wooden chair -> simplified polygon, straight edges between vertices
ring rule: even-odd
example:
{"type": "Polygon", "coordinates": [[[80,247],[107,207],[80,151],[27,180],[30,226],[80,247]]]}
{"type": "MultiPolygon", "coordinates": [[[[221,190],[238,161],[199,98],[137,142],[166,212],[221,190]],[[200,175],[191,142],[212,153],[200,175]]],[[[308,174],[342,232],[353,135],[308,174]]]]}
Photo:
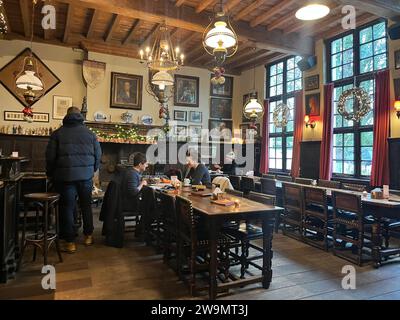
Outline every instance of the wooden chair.
{"type": "Polygon", "coordinates": [[[336,189],[340,189],[341,187],[341,183],[339,181],[335,181],[327,180],[320,179],[319,181],[318,179],[318,186],[328,188],[336,189]]]}
{"type": "MultiPolygon", "coordinates": [[[[263,249],[253,242],[263,238],[263,232],[261,227],[246,220],[237,227],[224,228],[224,232],[232,239],[233,246],[230,247],[236,250],[229,253],[233,258],[233,262],[231,265],[241,264],[240,278],[244,278],[245,273],[250,264],[261,271],[263,267],[253,261],[262,259],[263,249]],[[249,256],[249,249],[251,248],[260,253],[255,255],[249,256]],[[239,255],[236,243],[239,243],[241,251],[239,255]]],[[[245,197],[250,200],[268,205],[275,205],[275,198],[264,194],[253,192],[252,191],[245,197]]]]}
{"type": "MultiPolygon", "coordinates": [[[[197,274],[201,271],[205,272],[209,270],[208,255],[209,257],[209,239],[206,226],[202,226],[202,222],[199,217],[194,213],[191,201],[181,196],[176,196],[176,202],[175,202],[177,214],[178,236],[178,272],[179,278],[188,283],[190,293],[193,297],[199,290],[205,290],[208,287],[199,287],[197,284],[197,274]],[[187,262],[189,273],[189,279],[183,276],[183,269],[187,262]]],[[[229,248],[231,241],[225,236],[219,233],[217,244],[218,262],[217,260],[218,270],[222,271],[224,279],[228,279],[229,273],[229,248]]]]}
{"type": "Polygon", "coordinates": [[[360,266],[364,263],[363,250],[365,243],[365,224],[364,213],[362,205],[361,196],[343,192],[332,192],[333,216],[333,253],[360,266]]]}
{"type": "Polygon", "coordinates": [[[276,175],[272,174],[262,174],[262,178],[272,179],[276,179],[276,175]]]}
{"type": "Polygon", "coordinates": [[[276,176],[276,180],[278,180],[284,182],[293,182],[293,178],[291,176],[287,176],[278,175],[276,176]]]}
{"type": "Polygon", "coordinates": [[[231,175],[230,174],[229,179],[231,183],[231,184],[235,190],[241,190],[241,176],[231,175]]]}
{"type": "Polygon", "coordinates": [[[294,182],[299,184],[308,185],[312,185],[313,180],[312,179],[302,178],[295,178],[294,182]]]}
{"type": "Polygon", "coordinates": [[[275,179],[262,178],[260,179],[261,185],[261,192],[268,195],[275,196],[276,196],[276,183],[275,179]]]}
{"type": "Polygon", "coordinates": [[[254,181],[253,177],[247,177],[243,176],[241,180],[241,190],[243,191],[245,195],[249,193],[251,191],[255,191],[255,181],[254,181]]]}
{"type": "Polygon", "coordinates": [[[342,189],[345,190],[355,191],[359,192],[363,192],[367,190],[367,187],[365,185],[357,184],[346,183],[342,183],[341,186],[342,189]]]}
{"type": "Polygon", "coordinates": [[[241,191],[229,189],[227,189],[224,191],[228,194],[233,195],[239,197],[244,197],[244,193],[241,191]]]}
{"type": "Polygon", "coordinates": [[[283,206],[285,211],[281,219],[283,223],[283,234],[289,236],[298,240],[302,240],[302,232],[303,228],[302,224],[303,218],[303,188],[302,186],[289,183],[282,183],[283,201],[283,206]]]}
{"type": "Polygon", "coordinates": [[[328,206],[326,190],[309,187],[304,187],[304,199],[303,222],[303,240],[307,243],[327,251],[329,247],[328,235],[332,235],[332,211],[329,210],[328,206]]]}

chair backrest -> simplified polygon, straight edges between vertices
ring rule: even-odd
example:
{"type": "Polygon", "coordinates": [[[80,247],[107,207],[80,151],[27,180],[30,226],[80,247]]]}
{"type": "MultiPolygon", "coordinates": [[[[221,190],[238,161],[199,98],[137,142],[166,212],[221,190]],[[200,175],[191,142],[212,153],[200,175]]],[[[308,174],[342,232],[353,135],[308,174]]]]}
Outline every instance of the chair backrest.
{"type": "Polygon", "coordinates": [[[298,212],[302,212],[303,210],[303,187],[299,185],[288,183],[282,183],[283,203],[284,208],[288,210],[293,210],[298,212]]]}
{"type": "Polygon", "coordinates": [[[175,203],[175,202],[174,198],[163,192],[159,192],[157,193],[156,194],[156,198],[158,203],[158,207],[161,212],[162,212],[162,216],[165,222],[169,224],[174,225],[176,226],[177,222],[175,203]]]}
{"type": "Polygon", "coordinates": [[[265,204],[266,205],[275,205],[275,197],[266,195],[264,194],[251,191],[246,197],[247,198],[250,200],[265,204]]]}
{"type": "Polygon", "coordinates": [[[365,185],[357,184],[346,183],[342,183],[342,189],[347,190],[362,192],[367,190],[365,189],[367,189],[365,185]]]}
{"type": "Polygon", "coordinates": [[[276,195],[276,183],[275,179],[262,178],[260,179],[261,185],[261,192],[265,194],[272,195],[276,195]]]}
{"type": "Polygon", "coordinates": [[[326,190],[324,189],[309,187],[304,186],[306,187],[303,187],[304,199],[304,210],[307,212],[311,213],[315,212],[322,213],[324,214],[326,219],[328,216],[328,206],[326,190]]]}
{"type": "Polygon", "coordinates": [[[253,178],[251,177],[247,177],[243,176],[241,180],[241,190],[245,193],[249,193],[247,192],[254,191],[255,189],[255,183],[253,178]]]}
{"type": "Polygon", "coordinates": [[[262,178],[272,179],[276,179],[276,175],[272,174],[262,174],[262,178]]]}
{"type": "Polygon", "coordinates": [[[231,183],[231,184],[235,190],[241,190],[241,176],[231,175],[230,174],[229,179],[231,183]]]}
{"type": "Polygon", "coordinates": [[[361,224],[363,221],[363,211],[361,197],[360,195],[351,194],[351,193],[333,191],[332,196],[333,213],[333,217],[335,218],[339,217],[342,212],[357,214],[358,218],[358,222],[361,224]]]}
{"type": "Polygon", "coordinates": [[[244,195],[245,194],[241,191],[235,190],[227,189],[224,191],[228,194],[233,195],[239,197],[243,197],[244,195]]]}
{"type": "Polygon", "coordinates": [[[196,230],[196,220],[193,209],[191,201],[185,198],[180,196],[176,196],[175,201],[176,211],[177,215],[178,229],[179,236],[184,240],[189,242],[190,241],[194,241],[191,243],[197,243],[196,230]]]}
{"type": "Polygon", "coordinates": [[[276,178],[277,180],[287,182],[292,182],[293,180],[294,179],[290,176],[285,176],[277,175],[276,178]]]}
{"type": "Polygon", "coordinates": [[[313,180],[312,179],[302,178],[295,178],[295,181],[294,182],[299,184],[308,185],[312,185],[313,180]]]}
{"type": "Polygon", "coordinates": [[[326,180],[320,179],[318,182],[318,186],[324,187],[327,188],[340,189],[341,185],[342,184],[338,181],[336,181],[326,180]]]}

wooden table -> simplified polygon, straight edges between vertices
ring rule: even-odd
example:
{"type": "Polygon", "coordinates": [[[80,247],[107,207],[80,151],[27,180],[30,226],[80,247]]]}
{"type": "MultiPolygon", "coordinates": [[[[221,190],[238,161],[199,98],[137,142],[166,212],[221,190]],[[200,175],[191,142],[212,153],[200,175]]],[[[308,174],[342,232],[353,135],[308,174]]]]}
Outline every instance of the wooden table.
{"type": "MultiPolygon", "coordinates": [[[[334,191],[339,192],[343,192],[361,196],[361,198],[365,212],[373,216],[375,221],[372,227],[372,259],[376,268],[380,267],[382,263],[382,259],[393,255],[400,254],[400,248],[393,248],[385,249],[381,248],[382,239],[381,230],[382,218],[396,219],[400,219],[400,196],[394,195],[390,195],[389,199],[375,199],[371,198],[371,194],[369,192],[365,197],[365,194],[361,192],[339,189],[329,188],[318,186],[308,185],[304,185],[292,182],[285,182],[285,183],[304,186],[319,189],[323,189],[327,191],[327,196],[330,197],[334,191]]],[[[282,181],[276,180],[276,185],[277,189],[282,189],[282,181]]],[[[255,177],[256,182],[260,178],[255,177]]]]}
{"type": "MultiPolygon", "coordinates": [[[[218,292],[231,288],[259,282],[261,281],[263,288],[269,289],[272,277],[272,270],[271,266],[272,260],[272,243],[274,220],[276,215],[282,213],[284,209],[279,207],[266,205],[243,198],[230,195],[225,196],[227,199],[240,201],[239,207],[231,206],[223,206],[211,203],[210,197],[202,197],[191,194],[191,188],[183,187],[178,192],[179,195],[188,199],[192,202],[193,209],[199,214],[203,215],[206,219],[208,224],[210,237],[209,242],[210,246],[209,287],[209,299],[216,299],[218,292]],[[254,220],[262,220],[263,240],[263,259],[262,274],[258,276],[253,276],[231,282],[219,284],[217,282],[217,238],[218,232],[223,223],[227,221],[254,220]]],[[[151,187],[159,189],[156,185],[151,187]]],[[[172,193],[171,196],[176,196],[172,193]]]]}

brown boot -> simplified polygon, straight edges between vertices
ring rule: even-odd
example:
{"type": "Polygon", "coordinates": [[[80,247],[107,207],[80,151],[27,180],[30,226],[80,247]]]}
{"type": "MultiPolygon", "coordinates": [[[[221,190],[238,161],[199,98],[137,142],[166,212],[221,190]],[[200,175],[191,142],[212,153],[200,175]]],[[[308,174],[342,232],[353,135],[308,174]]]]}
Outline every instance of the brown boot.
{"type": "Polygon", "coordinates": [[[76,246],[77,245],[73,242],[65,242],[62,246],[61,251],[64,252],[71,254],[75,253],[77,249],[76,246]]]}
{"type": "Polygon", "coordinates": [[[89,246],[93,245],[93,236],[91,235],[85,235],[84,245],[85,244],[87,246],[89,246]]]}

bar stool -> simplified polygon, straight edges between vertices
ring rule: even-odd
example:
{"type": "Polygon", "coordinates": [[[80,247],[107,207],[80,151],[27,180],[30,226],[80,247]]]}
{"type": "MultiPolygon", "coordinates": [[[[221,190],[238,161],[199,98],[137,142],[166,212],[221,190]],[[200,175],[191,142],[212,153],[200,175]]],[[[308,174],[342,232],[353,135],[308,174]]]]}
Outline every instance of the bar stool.
{"type": "Polygon", "coordinates": [[[48,251],[52,244],[55,243],[57,252],[60,262],[63,262],[59,242],[59,211],[58,206],[60,195],[56,193],[33,193],[24,195],[24,212],[22,233],[20,258],[18,264],[18,270],[19,270],[23,257],[24,250],[29,245],[33,245],[34,247],[33,261],[35,261],[37,248],[39,248],[42,252],[44,260],[44,265],[47,265],[48,257],[48,251]],[[33,203],[36,207],[36,214],[35,233],[26,235],[26,225],[27,221],[28,205],[33,203]],[[49,232],[49,220],[54,213],[54,220],[55,228],[53,232],[49,232]],[[40,210],[41,208],[43,213],[42,220],[42,232],[39,232],[39,219],[40,210]]]}

